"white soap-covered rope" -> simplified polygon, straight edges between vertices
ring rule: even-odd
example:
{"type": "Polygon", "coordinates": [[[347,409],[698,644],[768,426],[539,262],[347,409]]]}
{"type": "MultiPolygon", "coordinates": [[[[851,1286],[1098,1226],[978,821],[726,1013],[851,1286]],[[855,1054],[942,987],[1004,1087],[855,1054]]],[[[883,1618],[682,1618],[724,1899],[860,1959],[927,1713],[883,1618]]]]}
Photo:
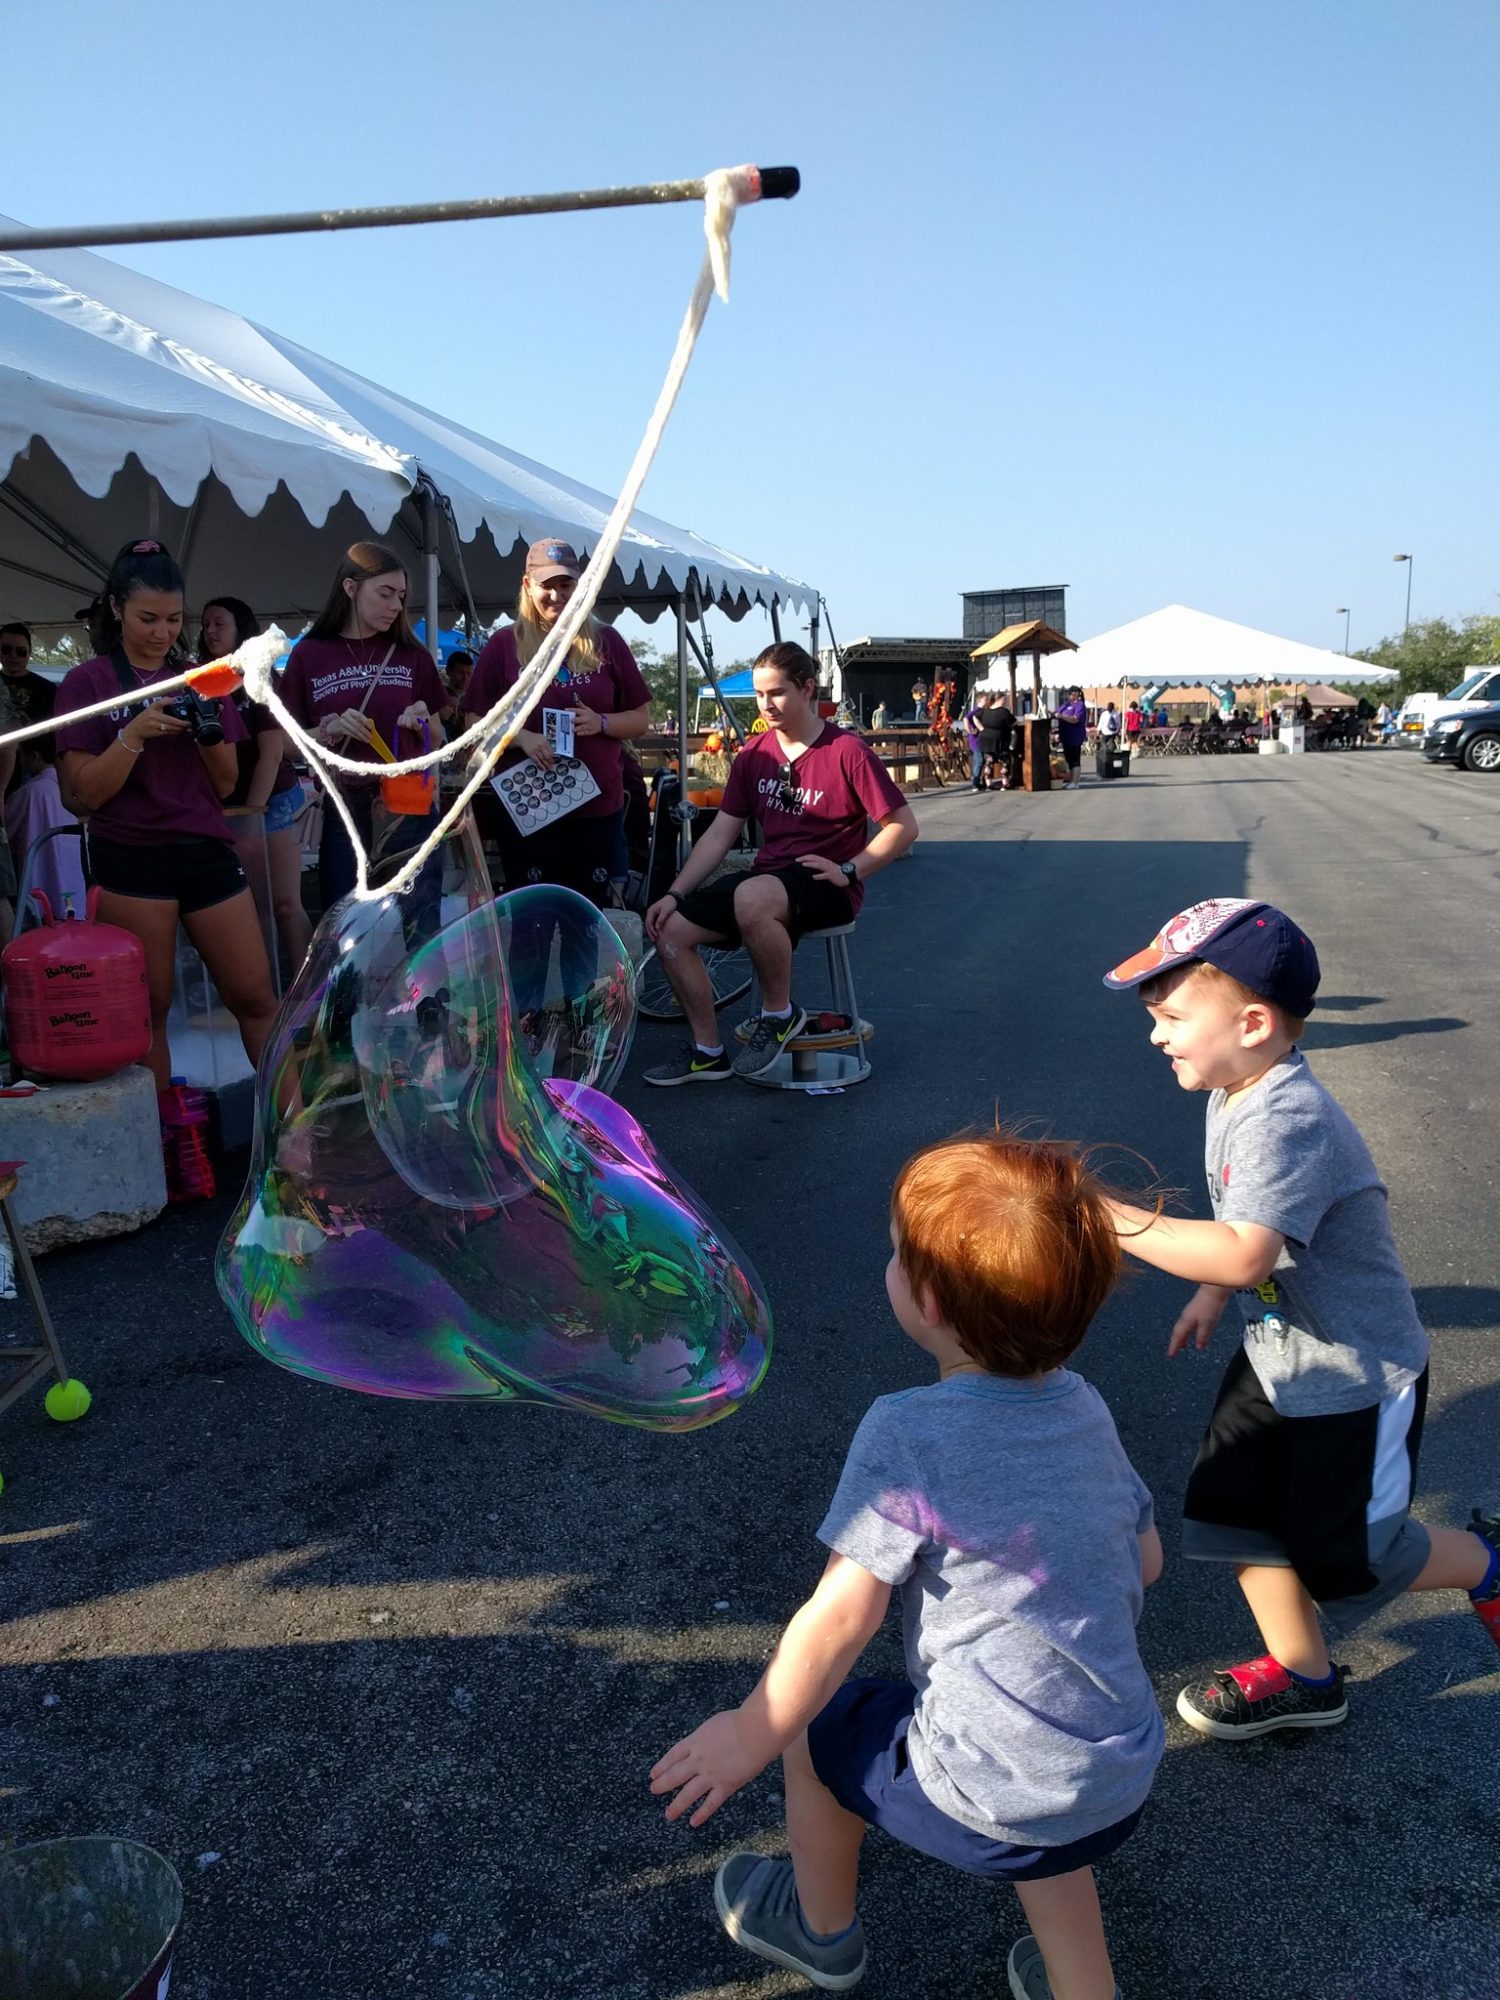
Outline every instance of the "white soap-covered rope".
{"type": "Polygon", "coordinates": [[[714,292],[728,300],[730,238],[748,169],[717,170],[705,178],[705,225],[707,248],[653,412],[619,496],[590,557],[580,586],[513,687],[482,717],[460,735],[420,755],[377,767],[383,777],[419,772],[473,749],[479,751],[461,793],[395,874],[375,889],[368,882],[368,860],[350,811],[332,778],[337,771],[369,779],[371,764],[336,752],[310,734],[286,708],[268,665],[257,660],[245,680],[251,697],[265,704],[322,779],[351,838],[357,864],[356,899],[367,900],[403,893],[454,829],[513,738],[521,722],[569,652],[599,596],[677,400],[714,292]]]}
{"type": "Polygon", "coordinates": [[[0,748],[23,742],[39,735],[54,733],[66,724],[152,702],[167,694],[192,684],[210,667],[236,669],[248,675],[245,663],[252,649],[268,649],[267,670],[287,644],[286,635],[273,626],[268,634],[249,642],[238,652],[219,661],[199,663],[177,675],[143,685],[133,690],[118,690],[99,702],[21,727],[0,736],[0,748]]]}
{"type": "MultiPolygon", "coordinates": [[[[594,608],[663,437],[693,355],[713,294],[728,301],[732,231],[740,202],[759,198],[756,168],[718,169],[705,177],[704,218],[707,247],[649,423],[579,586],[513,687],[464,733],[416,756],[376,766],[336,751],[306,730],[282,700],[273,667],[286,646],[286,635],[275,626],[211,666],[238,669],[250,698],[264,705],[320,778],[348,832],[357,863],[356,899],[367,900],[404,893],[455,827],[509,745],[540,691],[550,682],[594,608]],[[461,793],[396,874],[374,889],[369,885],[367,853],[335,778],[338,773],[365,778],[421,772],[472,749],[478,752],[461,793]]],[[[191,683],[200,669],[191,671],[0,736],[0,748],[94,715],[153,700],[191,683]]]]}

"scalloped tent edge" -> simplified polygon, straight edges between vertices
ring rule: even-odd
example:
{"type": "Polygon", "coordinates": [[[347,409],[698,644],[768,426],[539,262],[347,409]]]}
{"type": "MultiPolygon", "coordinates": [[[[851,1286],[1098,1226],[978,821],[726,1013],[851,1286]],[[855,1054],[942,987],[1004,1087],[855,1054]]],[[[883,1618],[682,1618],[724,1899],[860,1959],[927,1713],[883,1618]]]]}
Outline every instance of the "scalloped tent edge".
{"type": "MultiPolygon", "coordinates": [[[[0,256],[0,570],[6,576],[4,612],[42,626],[73,623],[120,543],[136,532],[159,534],[180,558],[193,598],[229,590],[293,626],[321,606],[339,550],[371,534],[410,552],[417,601],[482,608],[487,623],[515,602],[527,543],[549,533],[567,537],[586,556],[613,504],[611,497],[520,455],[219,306],[87,251],[0,256]]],[[[711,607],[736,620],[757,606],[804,613],[816,648],[818,591],[640,510],[632,518],[602,600],[607,616],[626,609],[646,619],[711,607]]]]}

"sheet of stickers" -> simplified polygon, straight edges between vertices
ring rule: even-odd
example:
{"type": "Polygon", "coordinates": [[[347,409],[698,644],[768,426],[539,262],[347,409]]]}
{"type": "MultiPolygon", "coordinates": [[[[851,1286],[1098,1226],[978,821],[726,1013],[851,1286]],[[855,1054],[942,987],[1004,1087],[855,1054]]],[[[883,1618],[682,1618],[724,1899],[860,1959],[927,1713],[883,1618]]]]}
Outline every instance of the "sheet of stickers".
{"type": "Polygon", "coordinates": [[[522,836],[532,835],[600,795],[600,789],[588,767],[575,757],[559,757],[550,770],[541,770],[529,757],[491,779],[491,784],[522,836]]]}

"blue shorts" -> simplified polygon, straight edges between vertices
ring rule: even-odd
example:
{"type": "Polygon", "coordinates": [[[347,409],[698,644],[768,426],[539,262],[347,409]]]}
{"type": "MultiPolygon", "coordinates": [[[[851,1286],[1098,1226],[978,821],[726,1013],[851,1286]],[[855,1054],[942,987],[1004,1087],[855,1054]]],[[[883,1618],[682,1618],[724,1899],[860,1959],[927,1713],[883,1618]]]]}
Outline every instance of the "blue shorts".
{"type": "Polygon", "coordinates": [[[273,833],[291,826],[305,808],[305,796],[300,782],[282,792],[272,794],[264,810],[265,833],[273,833]]]}
{"type": "Polygon", "coordinates": [[[907,1739],[916,1699],[912,1684],[867,1678],[848,1681],[807,1729],[808,1743],[815,1774],[842,1807],[912,1848],[981,1878],[1025,1882],[1063,1875],[1102,1860],[1125,1842],[1140,1821],[1144,1805],[1110,1827],[1062,1846],[1037,1848],[988,1838],[942,1811],[924,1795],[908,1760],[907,1739]]]}

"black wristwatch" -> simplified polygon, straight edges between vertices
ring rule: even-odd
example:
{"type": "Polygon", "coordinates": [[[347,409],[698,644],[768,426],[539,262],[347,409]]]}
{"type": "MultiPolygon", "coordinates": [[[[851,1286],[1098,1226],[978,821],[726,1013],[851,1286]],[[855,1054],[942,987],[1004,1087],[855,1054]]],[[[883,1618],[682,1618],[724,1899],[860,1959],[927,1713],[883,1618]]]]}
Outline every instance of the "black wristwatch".
{"type": "Polygon", "coordinates": [[[860,880],[856,863],[853,859],[841,864],[841,872],[850,887],[856,886],[860,880]]]}

